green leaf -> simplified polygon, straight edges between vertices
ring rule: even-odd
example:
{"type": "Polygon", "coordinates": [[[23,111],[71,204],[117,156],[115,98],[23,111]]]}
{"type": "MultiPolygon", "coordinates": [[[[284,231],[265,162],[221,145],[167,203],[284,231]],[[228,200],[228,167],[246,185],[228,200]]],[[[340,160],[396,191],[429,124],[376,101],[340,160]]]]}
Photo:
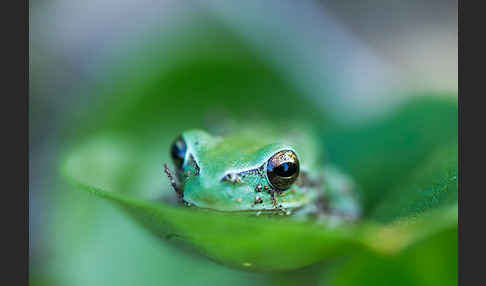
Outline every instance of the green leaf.
{"type": "Polygon", "coordinates": [[[338,126],[331,128],[325,134],[325,142],[330,159],[347,171],[356,179],[363,190],[364,207],[367,214],[371,212],[383,199],[388,197],[387,192],[403,186],[407,186],[412,172],[426,163],[428,157],[438,149],[451,144],[457,144],[457,99],[451,96],[443,97],[439,95],[427,96],[421,94],[413,98],[385,118],[367,124],[349,127],[338,126]]]}
{"type": "Polygon", "coordinates": [[[292,270],[334,257],[353,254],[358,250],[365,250],[383,255],[392,255],[413,244],[457,223],[457,209],[441,209],[410,221],[382,226],[370,222],[359,225],[347,225],[331,228],[318,224],[293,222],[287,218],[257,217],[200,210],[192,208],[170,206],[160,201],[145,200],[115,191],[118,184],[109,184],[110,180],[117,181],[119,176],[124,177],[127,172],[120,168],[120,162],[129,169],[137,163],[129,164],[131,160],[136,162],[140,159],[132,153],[117,152],[116,161],[101,155],[109,151],[123,150],[130,141],[124,140],[121,148],[113,138],[102,140],[98,139],[79,148],[65,162],[63,172],[73,184],[82,189],[112,202],[119,206],[159,238],[180,242],[215,260],[231,266],[250,270],[263,271],[292,270]],[[93,185],[88,184],[93,171],[96,167],[104,169],[98,174],[107,174],[105,181],[92,181],[93,185]],[[105,186],[104,190],[94,185],[105,186]]]}
{"type": "Polygon", "coordinates": [[[434,235],[428,240],[419,243],[407,249],[398,255],[393,257],[386,257],[369,254],[358,255],[345,261],[329,271],[326,271],[322,278],[322,285],[335,285],[339,286],[354,285],[402,285],[406,286],[433,285],[457,285],[457,280],[458,276],[457,269],[458,250],[457,245],[457,227],[451,227],[441,232],[434,235]]]}
{"type": "MultiPolygon", "coordinates": [[[[77,187],[109,201],[120,207],[148,230],[158,237],[189,248],[223,264],[242,269],[258,271],[285,271],[297,269],[336,257],[352,256],[358,253],[371,253],[378,257],[394,257],[409,247],[457,225],[457,207],[450,198],[420,208],[421,212],[411,211],[421,202],[421,187],[443,187],[436,179],[449,177],[456,164],[446,158],[451,158],[451,148],[432,156],[428,164],[426,159],[418,160],[418,153],[425,156],[429,152],[413,150],[423,145],[401,143],[399,149],[391,148],[383,154],[391,155],[392,150],[408,153],[414,158],[414,165],[423,162],[425,173],[418,169],[413,181],[420,185],[414,195],[394,198],[400,189],[391,183],[396,189],[388,189],[384,183],[380,188],[383,194],[389,190],[389,195],[376,200],[374,192],[369,192],[369,182],[364,175],[358,176],[358,184],[364,184],[365,190],[364,195],[368,202],[374,200],[378,207],[372,221],[367,217],[358,225],[345,225],[333,228],[309,223],[298,223],[285,218],[259,217],[213,212],[181,207],[173,207],[161,201],[160,197],[170,192],[167,180],[162,174],[161,164],[168,156],[163,146],[168,146],[173,137],[166,134],[143,136],[145,128],[139,129],[134,128],[132,134],[119,126],[86,138],[66,155],[62,170],[63,174],[77,187]],[[402,210],[395,214],[387,210],[388,206],[402,210]],[[395,222],[385,225],[377,224],[374,220],[395,222]],[[445,158],[447,168],[439,163],[445,158]],[[415,214],[409,220],[408,214],[415,214]]],[[[376,129],[360,131],[367,135],[382,136],[386,142],[395,137],[385,132],[400,133],[396,130],[404,127],[408,138],[420,134],[428,138],[423,130],[407,130],[412,127],[399,125],[396,115],[381,124],[384,134],[377,133],[376,129]]],[[[406,112],[398,117],[399,121],[412,122],[423,113],[423,100],[405,108],[406,112]]],[[[397,171],[400,163],[405,165],[402,176],[412,173],[403,154],[398,154],[395,166],[397,171]]],[[[370,168],[376,172],[383,171],[385,167],[372,164],[366,156],[357,157],[361,163],[370,163],[370,168]]],[[[330,131],[325,137],[331,142],[341,137],[330,131]]],[[[437,144],[429,143],[428,150],[432,152],[437,144]]],[[[377,172],[378,182],[387,181],[377,172]]],[[[433,107],[432,100],[426,99],[426,103],[433,107]]],[[[360,151],[371,150],[377,152],[377,147],[360,151]]],[[[443,101],[437,101],[437,106],[442,106],[443,101]]],[[[440,188],[436,193],[443,193],[440,188]]],[[[365,147],[373,145],[369,142],[365,147]]],[[[138,123],[142,125],[145,119],[138,123]]],[[[361,138],[365,143],[367,138],[361,138]]]]}
{"type": "Polygon", "coordinates": [[[88,190],[99,196],[107,198],[120,206],[154,234],[163,239],[174,240],[178,243],[183,242],[183,246],[188,246],[217,261],[234,267],[257,271],[270,270],[287,270],[303,267],[343,252],[348,252],[359,246],[359,241],[356,241],[353,230],[339,229],[324,231],[311,225],[290,224],[281,220],[266,218],[251,218],[191,209],[172,208],[166,205],[131,199],[84,186],[79,186],[83,189],[88,190]]]}
{"type": "Polygon", "coordinates": [[[77,185],[82,189],[109,200],[120,206],[144,226],[160,238],[188,243],[192,247],[211,258],[234,267],[258,271],[297,269],[330,258],[350,254],[363,249],[383,255],[392,255],[411,245],[445,229],[456,223],[457,208],[443,210],[415,221],[389,226],[381,226],[369,224],[360,226],[344,226],[336,228],[328,228],[322,225],[316,225],[266,217],[249,217],[245,215],[226,214],[208,211],[171,207],[167,205],[140,200],[82,185],[77,185]]]}
{"type": "Polygon", "coordinates": [[[370,217],[383,222],[388,222],[403,217],[416,217],[430,209],[442,206],[457,204],[458,186],[458,145],[454,144],[450,146],[445,146],[429,156],[425,163],[414,170],[404,184],[400,185],[389,191],[386,198],[380,201],[379,205],[374,209],[370,217]]]}

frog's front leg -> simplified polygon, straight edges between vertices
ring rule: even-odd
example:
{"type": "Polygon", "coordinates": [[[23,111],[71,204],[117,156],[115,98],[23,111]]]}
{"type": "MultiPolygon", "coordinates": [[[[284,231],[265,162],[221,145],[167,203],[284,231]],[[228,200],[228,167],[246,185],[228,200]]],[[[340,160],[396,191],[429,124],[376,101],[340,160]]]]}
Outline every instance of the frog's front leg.
{"type": "Polygon", "coordinates": [[[164,171],[168,177],[171,185],[175,191],[177,195],[177,196],[181,201],[183,198],[183,191],[181,187],[177,185],[177,184],[167,164],[164,164],[164,171]]]}

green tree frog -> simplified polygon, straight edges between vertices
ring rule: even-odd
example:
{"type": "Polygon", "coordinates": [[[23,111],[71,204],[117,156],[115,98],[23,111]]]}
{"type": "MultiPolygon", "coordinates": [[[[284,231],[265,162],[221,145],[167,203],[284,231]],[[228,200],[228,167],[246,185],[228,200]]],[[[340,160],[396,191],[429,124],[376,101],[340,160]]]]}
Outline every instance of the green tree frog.
{"type": "Polygon", "coordinates": [[[244,129],[225,137],[215,136],[203,130],[189,130],[184,132],[174,140],[169,150],[175,167],[175,177],[165,163],[165,171],[180,200],[189,206],[229,212],[247,212],[257,214],[283,214],[301,217],[314,217],[330,221],[356,220],[360,214],[360,208],[356,195],[354,182],[346,175],[334,167],[324,163],[320,150],[313,137],[302,130],[294,131],[283,127],[284,132],[279,132],[274,129],[253,128],[244,129]]]}

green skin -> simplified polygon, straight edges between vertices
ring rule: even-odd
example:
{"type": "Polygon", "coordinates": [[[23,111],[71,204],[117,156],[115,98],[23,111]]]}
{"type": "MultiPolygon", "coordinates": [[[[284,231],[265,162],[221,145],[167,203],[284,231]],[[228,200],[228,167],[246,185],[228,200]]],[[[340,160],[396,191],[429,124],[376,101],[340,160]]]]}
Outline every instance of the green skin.
{"type": "Polygon", "coordinates": [[[186,205],[209,209],[229,212],[233,211],[260,214],[292,214],[296,216],[313,216],[322,219],[355,220],[359,215],[359,206],[356,200],[354,183],[346,176],[333,167],[325,166],[319,161],[318,149],[311,137],[301,131],[294,133],[287,132],[286,136],[279,136],[272,130],[261,131],[253,129],[241,130],[238,134],[222,137],[213,136],[202,130],[190,130],[180,134],[187,146],[187,150],[182,168],[176,171],[178,182],[173,181],[173,185],[186,205]],[[287,190],[280,190],[272,186],[266,174],[266,163],[273,155],[282,150],[291,150],[296,154],[300,164],[300,171],[297,179],[287,190]]]}

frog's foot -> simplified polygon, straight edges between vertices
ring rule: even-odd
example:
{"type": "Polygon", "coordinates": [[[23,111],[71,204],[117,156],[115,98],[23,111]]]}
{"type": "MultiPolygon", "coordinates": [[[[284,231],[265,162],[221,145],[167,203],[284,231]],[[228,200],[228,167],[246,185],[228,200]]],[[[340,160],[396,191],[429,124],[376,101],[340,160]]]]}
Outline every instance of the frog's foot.
{"type": "Polygon", "coordinates": [[[281,204],[279,204],[275,196],[276,193],[280,195],[281,194],[280,191],[272,189],[271,189],[267,191],[271,196],[271,202],[274,207],[277,211],[276,214],[283,215],[290,215],[292,212],[290,210],[283,208],[281,204]]]}
{"type": "Polygon", "coordinates": [[[164,166],[164,170],[168,177],[170,183],[174,189],[179,199],[183,200],[183,191],[177,184],[167,164],[165,162],[164,166]]]}
{"type": "Polygon", "coordinates": [[[271,196],[271,202],[274,207],[278,209],[281,208],[281,205],[279,205],[275,197],[275,195],[276,191],[272,189],[268,190],[268,192],[271,196]]]}

